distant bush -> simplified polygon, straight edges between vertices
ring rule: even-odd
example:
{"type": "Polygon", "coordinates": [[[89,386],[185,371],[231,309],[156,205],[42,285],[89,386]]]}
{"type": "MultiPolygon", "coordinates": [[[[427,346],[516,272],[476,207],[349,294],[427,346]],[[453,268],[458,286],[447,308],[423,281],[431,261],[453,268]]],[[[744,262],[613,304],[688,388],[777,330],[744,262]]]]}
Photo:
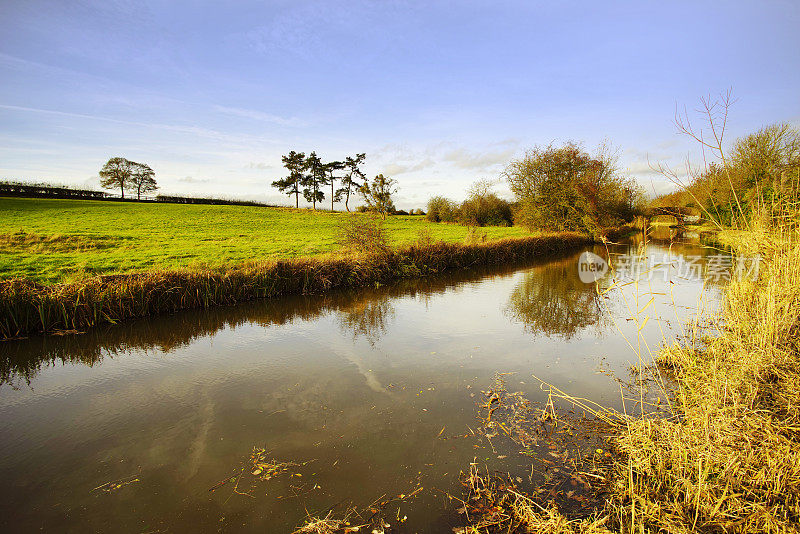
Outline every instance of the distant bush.
{"type": "Polygon", "coordinates": [[[458,210],[457,204],[451,200],[441,196],[434,196],[427,202],[427,220],[434,222],[454,222],[457,220],[458,210]]]}
{"type": "Polygon", "coordinates": [[[372,215],[360,214],[353,214],[342,218],[337,227],[337,241],[339,245],[348,250],[359,253],[384,255],[388,253],[391,249],[381,220],[372,215]]]}
{"type": "Polygon", "coordinates": [[[500,198],[495,194],[490,192],[482,194],[475,194],[463,202],[460,207],[458,214],[458,221],[462,224],[470,226],[513,226],[513,214],[511,206],[509,202],[500,198]]]}
{"type": "Polygon", "coordinates": [[[479,180],[470,186],[467,199],[459,205],[450,199],[440,196],[434,196],[428,201],[426,218],[432,222],[456,222],[468,226],[512,226],[514,222],[513,211],[511,204],[491,191],[494,182],[487,180],[479,180]]]}
{"type": "Polygon", "coordinates": [[[513,161],[505,168],[504,175],[519,204],[515,217],[515,222],[532,230],[575,231],[594,233],[598,228],[619,226],[633,219],[641,209],[643,194],[641,187],[630,177],[620,173],[617,167],[617,155],[607,146],[601,146],[595,155],[588,154],[579,143],[568,142],[561,146],[535,147],[527,151],[523,157],[513,161]]]}

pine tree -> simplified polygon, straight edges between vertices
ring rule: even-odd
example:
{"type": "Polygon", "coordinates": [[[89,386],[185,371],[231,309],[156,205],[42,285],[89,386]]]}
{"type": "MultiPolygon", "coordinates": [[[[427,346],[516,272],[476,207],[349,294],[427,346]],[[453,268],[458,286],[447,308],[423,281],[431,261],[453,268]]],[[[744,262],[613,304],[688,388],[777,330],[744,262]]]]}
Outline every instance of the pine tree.
{"type": "Polygon", "coordinates": [[[277,188],[282,192],[290,196],[295,194],[296,200],[296,207],[299,208],[299,197],[305,178],[304,172],[306,168],[306,158],[304,153],[298,153],[293,150],[286,156],[282,156],[283,165],[289,172],[289,176],[272,182],[272,186],[277,188]]]}

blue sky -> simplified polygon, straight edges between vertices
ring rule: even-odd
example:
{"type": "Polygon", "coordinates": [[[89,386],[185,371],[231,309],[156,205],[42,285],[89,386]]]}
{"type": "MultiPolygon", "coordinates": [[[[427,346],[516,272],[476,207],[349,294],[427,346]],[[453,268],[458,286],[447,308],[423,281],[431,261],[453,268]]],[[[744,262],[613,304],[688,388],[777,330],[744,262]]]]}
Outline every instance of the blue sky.
{"type": "Polygon", "coordinates": [[[399,181],[398,207],[421,207],[433,193],[463,199],[465,189],[478,178],[497,178],[504,165],[533,144],[579,140],[590,150],[606,138],[620,149],[620,164],[650,191],[665,192],[671,185],[649,168],[648,159],[679,166],[686,157],[699,157],[692,144],[677,134],[672,121],[676,106],[695,108],[702,96],[732,89],[737,101],[731,111],[728,140],[779,120],[800,123],[800,3],[794,1],[712,2],[537,2],[277,1],[273,2],[75,1],[0,0],[0,178],[97,186],[97,171],[109,157],[119,155],[152,165],[163,192],[251,198],[289,204],[269,184],[284,174],[279,157],[291,150],[316,151],[327,160],[367,152],[366,172],[371,176],[381,172],[399,181]]]}

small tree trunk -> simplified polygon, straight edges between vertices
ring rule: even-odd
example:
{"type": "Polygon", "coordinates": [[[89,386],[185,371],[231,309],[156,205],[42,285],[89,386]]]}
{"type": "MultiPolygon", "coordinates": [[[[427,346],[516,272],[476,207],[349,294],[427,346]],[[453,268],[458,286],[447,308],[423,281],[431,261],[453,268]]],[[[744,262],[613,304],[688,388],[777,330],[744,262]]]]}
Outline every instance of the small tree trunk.
{"type": "Polygon", "coordinates": [[[345,202],[345,205],[347,212],[350,212],[348,204],[349,202],[350,191],[350,187],[348,186],[345,202]]]}
{"type": "Polygon", "coordinates": [[[296,196],[296,208],[299,209],[299,190],[296,190],[295,194],[296,196]]]}
{"type": "Polygon", "coordinates": [[[334,210],[334,186],[333,177],[331,180],[331,212],[335,211],[334,210]]]}
{"type": "Polygon", "coordinates": [[[121,193],[121,197],[122,199],[126,198],[124,196],[124,186],[122,185],[120,185],[121,193]]]}

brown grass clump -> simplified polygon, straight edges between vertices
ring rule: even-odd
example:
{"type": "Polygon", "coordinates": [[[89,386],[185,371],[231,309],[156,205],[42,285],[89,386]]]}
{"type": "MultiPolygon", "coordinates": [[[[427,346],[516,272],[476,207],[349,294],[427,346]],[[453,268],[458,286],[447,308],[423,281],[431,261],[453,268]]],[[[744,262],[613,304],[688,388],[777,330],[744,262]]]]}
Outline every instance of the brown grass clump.
{"type": "Polygon", "coordinates": [[[337,225],[337,243],[346,250],[362,254],[372,254],[383,255],[388,254],[391,250],[382,220],[371,214],[361,214],[355,213],[346,217],[337,225]]]}

